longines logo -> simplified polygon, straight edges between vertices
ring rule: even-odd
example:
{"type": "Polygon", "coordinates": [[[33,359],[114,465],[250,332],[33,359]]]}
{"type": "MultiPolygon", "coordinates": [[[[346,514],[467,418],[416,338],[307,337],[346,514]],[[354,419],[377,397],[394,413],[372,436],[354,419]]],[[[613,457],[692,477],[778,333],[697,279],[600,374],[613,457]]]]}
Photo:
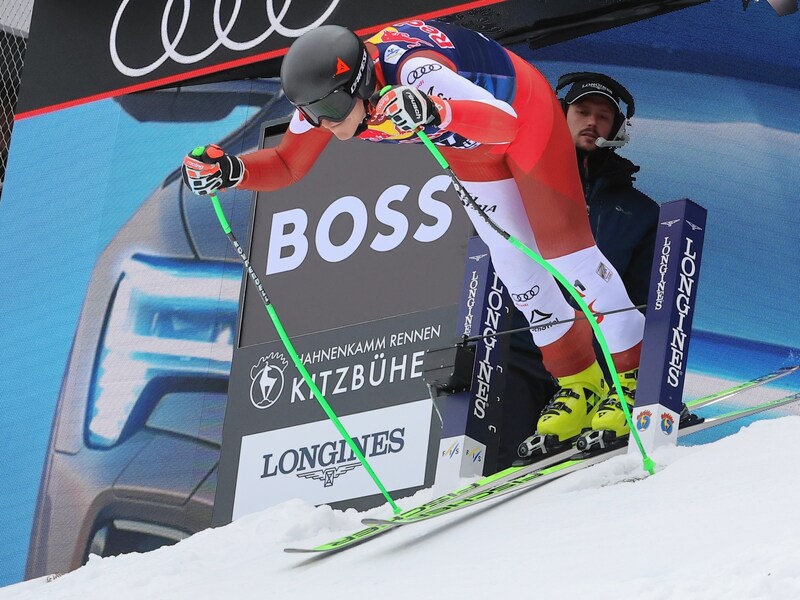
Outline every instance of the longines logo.
{"type": "Polygon", "coordinates": [[[687,223],[691,228],[693,231],[702,230],[702,227],[699,226],[693,223],[687,219],[687,223]]]}
{"type": "Polygon", "coordinates": [[[360,466],[360,463],[351,463],[349,464],[317,470],[306,473],[298,473],[296,477],[322,481],[324,482],[324,487],[332,487],[335,479],[340,476],[360,466]]]}
{"type": "Polygon", "coordinates": [[[251,369],[251,375],[250,398],[253,405],[259,409],[265,409],[271,407],[279,398],[283,390],[285,381],[284,372],[289,363],[281,352],[272,352],[258,361],[251,369]]]}
{"type": "MultiPolygon", "coordinates": [[[[278,454],[268,453],[263,455],[263,468],[261,479],[285,475],[293,475],[299,478],[322,481],[324,487],[332,487],[337,478],[361,466],[354,452],[342,438],[312,445],[289,448],[278,454]]],[[[399,453],[405,448],[405,427],[396,427],[390,430],[379,431],[354,438],[352,439],[366,458],[399,453]]]]}
{"type": "MultiPolygon", "coordinates": [[[[297,9],[290,19],[286,17],[293,2],[268,0],[264,3],[269,26],[255,38],[244,41],[236,40],[229,36],[240,15],[241,2],[237,1],[223,24],[222,5],[224,0],[214,0],[212,29],[217,39],[209,46],[197,53],[185,54],[177,50],[189,26],[192,0],[184,0],[180,3],[181,9],[173,12],[174,0],[167,0],[162,11],[160,38],[164,53],[147,65],[136,67],[126,64],[119,54],[118,45],[118,36],[126,10],[134,0],[123,0],[117,11],[110,31],[109,50],[113,64],[121,74],[131,77],[139,77],[149,74],[169,60],[182,65],[191,65],[204,60],[221,46],[233,51],[240,52],[249,50],[259,45],[274,33],[289,38],[296,38],[324,23],[337,7],[341,0],[330,0],[329,5],[313,22],[298,28],[284,26],[284,20],[297,24],[297,9]],[[181,15],[177,31],[171,32],[168,24],[178,22],[177,15],[181,15]]],[[[305,18],[309,8],[303,4],[302,12],[305,18]]],[[[193,23],[191,29],[197,31],[193,23]]]]}

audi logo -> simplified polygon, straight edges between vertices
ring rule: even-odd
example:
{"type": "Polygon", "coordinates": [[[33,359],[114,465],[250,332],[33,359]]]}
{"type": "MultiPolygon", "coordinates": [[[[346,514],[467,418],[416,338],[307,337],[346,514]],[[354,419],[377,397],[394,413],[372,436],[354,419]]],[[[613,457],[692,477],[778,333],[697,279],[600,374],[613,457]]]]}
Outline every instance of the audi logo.
{"type": "MultiPolygon", "coordinates": [[[[284,27],[283,22],[292,4],[292,0],[282,0],[283,7],[276,13],[274,0],[265,0],[266,14],[270,26],[262,33],[253,39],[246,41],[232,40],[229,35],[239,16],[242,0],[236,0],[227,22],[223,24],[221,16],[221,0],[214,0],[213,23],[216,40],[205,50],[192,54],[184,54],[177,50],[187,28],[191,10],[191,0],[182,0],[182,14],[177,31],[172,34],[168,29],[168,23],[176,0],[166,0],[161,19],[161,41],[164,53],[148,65],[136,67],[126,64],[120,56],[117,47],[117,38],[126,10],[133,0],[123,0],[117,11],[111,29],[109,41],[109,49],[112,62],[120,73],[129,77],[141,77],[154,71],[168,60],[185,65],[195,64],[205,59],[221,46],[233,51],[242,52],[257,46],[274,33],[289,38],[296,38],[325,22],[338,5],[341,0],[330,0],[330,4],[318,18],[308,25],[298,28],[284,27]]],[[[303,11],[308,12],[308,7],[302,7],[303,11]]]]}
{"type": "Polygon", "coordinates": [[[526,302],[532,299],[539,293],[540,289],[538,285],[534,285],[531,289],[526,292],[522,294],[511,294],[513,298],[516,302],[526,302]]]}
{"type": "Polygon", "coordinates": [[[418,80],[426,74],[439,70],[443,67],[438,64],[428,64],[414,70],[407,76],[407,80],[408,84],[414,84],[418,80]]]}

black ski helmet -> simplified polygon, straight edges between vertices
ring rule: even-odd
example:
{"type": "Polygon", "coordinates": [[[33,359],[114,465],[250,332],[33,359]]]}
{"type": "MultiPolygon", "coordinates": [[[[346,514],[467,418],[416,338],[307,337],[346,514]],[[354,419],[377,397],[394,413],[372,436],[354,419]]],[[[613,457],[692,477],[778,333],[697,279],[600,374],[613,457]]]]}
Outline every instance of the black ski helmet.
{"type": "Polygon", "coordinates": [[[288,100],[299,109],[312,125],[319,126],[321,117],[336,122],[343,121],[355,105],[357,99],[368,100],[375,91],[375,80],[374,65],[364,44],[355,33],[344,27],[336,25],[323,25],[304,34],[291,45],[282,63],[280,76],[283,89],[288,100]]]}

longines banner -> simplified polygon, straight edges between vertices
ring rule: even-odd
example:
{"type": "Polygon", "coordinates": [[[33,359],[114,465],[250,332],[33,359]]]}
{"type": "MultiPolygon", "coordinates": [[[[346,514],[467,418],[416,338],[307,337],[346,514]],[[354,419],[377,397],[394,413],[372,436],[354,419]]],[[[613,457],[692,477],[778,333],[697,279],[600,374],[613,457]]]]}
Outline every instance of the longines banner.
{"type": "MultiPolygon", "coordinates": [[[[257,195],[249,253],[253,265],[302,360],[322,392],[389,490],[403,494],[432,483],[441,427],[422,379],[425,350],[454,344],[467,241],[471,227],[449,179],[422,147],[332,141],[307,178],[279,192],[257,195]]],[[[283,347],[255,288],[246,282],[237,344],[232,363],[213,522],[218,524],[297,496],[315,504],[343,502],[362,509],[383,501],[370,479],[327,418],[283,347]]],[[[280,135],[268,136],[264,146],[276,144],[280,135]]]]}
{"type": "MultiPolygon", "coordinates": [[[[24,78],[17,113],[26,116],[88,100],[151,88],[281,56],[296,37],[324,23],[342,24],[362,33],[374,32],[381,25],[413,17],[429,18],[472,8],[499,3],[504,0],[405,0],[401,2],[365,2],[361,0],[273,0],[242,2],[238,0],[107,0],[37,0],[32,20],[30,42],[27,49],[25,72],[35,74],[24,78]]],[[[278,75],[276,63],[260,76],[278,75]]]]}

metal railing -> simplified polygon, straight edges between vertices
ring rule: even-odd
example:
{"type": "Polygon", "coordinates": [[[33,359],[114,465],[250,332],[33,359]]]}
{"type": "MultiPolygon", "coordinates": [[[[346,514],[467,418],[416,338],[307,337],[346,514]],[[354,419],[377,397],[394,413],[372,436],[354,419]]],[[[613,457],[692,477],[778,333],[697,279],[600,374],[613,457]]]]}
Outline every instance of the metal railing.
{"type": "Polygon", "coordinates": [[[0,0],[0,195],[5,177],[9,146],[14,123],[14,116],[18,98],[23,65],[34,0],[0,0]]]}

